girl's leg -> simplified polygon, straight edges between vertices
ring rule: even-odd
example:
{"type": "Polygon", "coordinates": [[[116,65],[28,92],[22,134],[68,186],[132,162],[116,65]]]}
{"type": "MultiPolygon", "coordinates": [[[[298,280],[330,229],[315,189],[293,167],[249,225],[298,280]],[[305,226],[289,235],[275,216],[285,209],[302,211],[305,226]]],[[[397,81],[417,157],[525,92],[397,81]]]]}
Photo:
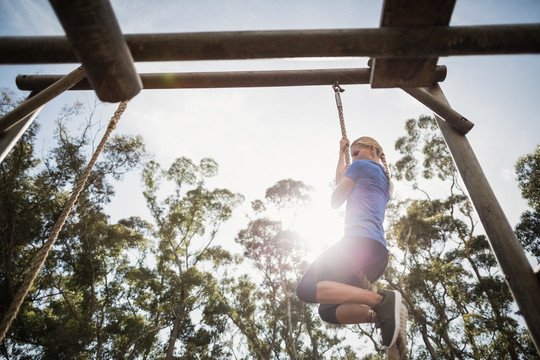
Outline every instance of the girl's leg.
{"type": "Polygon", "coordinates": [[[340,304],[336,309],[335,315],[337,320],[339,324],[350,324],[371,323],[375,323],[375,315],[373,311],[368,306],[357,304],[340,304]]]}
{"type": "Polygon", "coordinates": [[[319,314],[324,321],[335,324],[353,324],[377,322],[378,326],[381,330],[382,344],[387,347],[392,346],[397,339],[400,328],[401,294],[397,291],[381,290],[382,301],[372,306],[365,305],[361,303],[348,302],[353,300],[364,301],[366,297],[353,289],[356,287],[338,283],[324,282],[320,286],[329,290],[332,288],[336,289],[336,293],[332,296],[328,295],[328,299],[340,299],[345,301],[345,303],[337,304],[330,304],[324,303],[319,306],[319,314]]]}
{"type": "Polygon", "coordinates": [[[370,308],[380,303],[383,298],[380,294],[358,287],[332,281],[320,281],[317,285],[316,299],[318,303],[325,304],[341,304],[335,308],[335,319],[340,324],[355,324],[373,322],[373,318],[370,308]]]}
{"type": "Polygon", "coordinates": [[[358,287],[333,281],[324,280],[317,283],[316,294],[316,302],[324,304],[353,304],[366,305],[370,307],[380,303],[383,298],[380,294],[358,287]]]}
{"type": "Polygon", "coordinates": [[[370,307],[359,304],[321,304],[318,309],[321,319],[328,323],[344,325],[347,324],[374,323],[376,319],[376,314],[370,307]]]}
{"type": "Polygon", "coordinates": [[[360,246],[365,244],[353,244],[349,247],[343,240],[318,258],[308,269],[297,286],[297,293],[300,299],[307,302],[322,303],[319,307],[319,313],[324,321],[341,324],[354,324],[374,321],[370,308],[376,313],[378,325],[381,329],[382,339],[382,344],[388,347],[395,343],[400,327],[401,294],[397,291],[382,290],[379,294],[362,288],[363,284],[359,282],[358,274],[362,272],[370,282],[378,279],[385,271],[388,260],[388,253],[386,249],[377,243],[371,243],[372,247],[367,248],[360,246]]]}

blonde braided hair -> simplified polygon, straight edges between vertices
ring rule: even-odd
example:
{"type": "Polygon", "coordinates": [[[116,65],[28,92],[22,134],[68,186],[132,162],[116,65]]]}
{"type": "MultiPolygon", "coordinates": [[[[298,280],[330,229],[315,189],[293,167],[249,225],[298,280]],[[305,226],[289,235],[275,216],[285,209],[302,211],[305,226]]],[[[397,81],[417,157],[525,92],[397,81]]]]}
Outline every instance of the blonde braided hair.
{"type": "Polygon", "coordinates": [[[383,167],[385,171],[386,176],[390,184],[389,192],[392,197],[394,187],[393,183],[391,179],[389,168],[385,154],[382,147],[376,140],[368,136],[364,136],[357,139],[351,144],[351,148],[356,145],[361,145],[359,146],[367,147],[374,146],[376,151],[377,156],[378,156],[383,167]]]}

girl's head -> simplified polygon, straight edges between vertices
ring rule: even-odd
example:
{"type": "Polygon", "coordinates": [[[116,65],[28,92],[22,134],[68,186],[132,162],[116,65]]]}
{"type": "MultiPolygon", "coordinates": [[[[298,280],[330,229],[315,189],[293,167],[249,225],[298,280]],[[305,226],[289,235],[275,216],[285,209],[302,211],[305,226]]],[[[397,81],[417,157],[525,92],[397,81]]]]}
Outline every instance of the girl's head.
{"type": "Polygon", "coordinates": [[[350,149],[353,160],[362,159],[367,159],[378,162],[384,155],[383,149],[378,142],[374,139],[370,137],[365,136],[356,140],[351,144],[350,149]]]}
{"type": "Polygon", "coordinates": [[[381,145],[374,139],[365,135],[364,137],[359,138],[352,143],[350,147],[351,155],[353,160],[362,159],[368,159],[377,162],[381,162],[385,170],[386,175],[390,183],[390,192],[392,195],[393,189],[393,185],[390,178],[389,168],[387,162],[385,154],[381,145]]]}

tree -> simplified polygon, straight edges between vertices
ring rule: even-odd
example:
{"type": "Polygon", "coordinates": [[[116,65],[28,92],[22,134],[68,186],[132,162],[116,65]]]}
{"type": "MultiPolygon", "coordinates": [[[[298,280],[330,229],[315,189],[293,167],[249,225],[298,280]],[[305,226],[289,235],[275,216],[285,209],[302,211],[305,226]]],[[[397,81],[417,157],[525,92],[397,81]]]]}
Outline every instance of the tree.
{"type": "MultiPolygon", "coordinates": [[[[111,311],[122,297],[117,285],[122,282],[115,270],[120,263],[127,261],[126,250],[144,244],[144,239],[121,224],[110,224],[102,208],[114,194],[109,176],[119,180],[128,171],[136,167],[144,153],[142,138],[117,135],[110,140],[89,179],[87,185],[58,239],[19,314],[1,348],[4,357],[31,358],[110,358],[114,352],[113,340],[119,335],[107,327],[113,321],[123,321],[132,314],[111,311]]],[[[56,130],[57,145],[41,159],[36,157],[34,145],[39,124],[33,123],[0,166],[0,230],[2,258],[0,283],[1,289],[0,309],[3,316],[38,249],[46,239],[67,198],[72,185],[83,169],[93,140],[92,130],[96,124],[90,116],[83,125],[82,134],[78,137],[72,136],[67,127],[84,113],[81,103],[62,109],[56,130]]],[[[12,106],[3,92],[2,110],[12,106]]]]}
{"type": "Polygon", "coordinates": [[[139,275],[144,275],[146,287],[137,294],[136,301],[154,327],[170,329],[165,347],[166,359],[229,359],[229,353],[221,338],[227,323],[227,319],[218,288],[218,282],[213,273],[223,264],[229,263],[232,259],[229,252],[213,244],[220,226],[231,217],[234,208],[243,201],[243,197],[226,189],[207,189],[205,185],[206,179],[215,176],[218,170],[218,164],[213,159],[202,159],[198,166],[186,157],[176,159],[168,169],[163,169],[156,161],[151,161],[146,164],[143,173],[144,195],[154,223],[150,234],[157,244],[153,251],[156,267],[145,267],[141,266],[131,269],[130,279],[140,284],[139,275]],[[173,188],[172,193],[160,201],[160,187],[163,180],[171,182],[173,188]]]}
{"type": "Polygon", "coordinates": [[[540,145],[538,145],[534,153],[525,155],[518,159],[515,167],[518,183],[522,193],[522,197],[527,200],[532,210],[527,210],[521,215],[520,222],[516,227],[515,231],[518,238],[521,242],[524,248],[536,257],[537,262],[540,262],[540,145]]]}
{"type": "Polygon", "coordinates": [[[395,242],[402,253],[395,256],[394,261],[386,276],[386,280],[394,287],[402,292],[409,311],[411,326],[409,330],[410,352],[412,358],[454,359],[521,358],[534,355],[534,348],[527,333],[512,315],[512,298],[484,235],[477,235],[474,211],[458,179],[458,175],[433,117],[422,116],[417,120],[412,118],[406,122],[405,129],[407,134],[396,141],[395,146],[402,156],[396,162],[394,167],[395,179],[406,181],[423,194],[423,198],[406,200],[396,203],[389,213],[389,239],[395,242]],[[435,199],[433,192],[433,182],[446,189],[443,199],[435,199]]]}
{"type": "Polygon", "coordinates": [[[244,249],[243,256],[250,261],[255,270],[251,277],[243,276],[232,282],[231,293],[230,316],[233,322],[240,330],[249,351],[249,358],[260,359],[288,358],[293,359],[323,359],[326,354],[344,353],[350,359],[356,358],[350,348],[338,346],[343,339],[335,333],[336,327],[324,326],[312,307],[300,301],[295,294],[296,284],[307,266],[304,242],[297,233],[286,226],[283,221],[273,220],[270,216],[291,220],[294,213],[309,203],[311,187],[299,181],[287,179],[278,182],[266,190],[265,200],[257,200],[251,203],[257,217],[250,221],[246,228],[239,232],[236,240],[244,249]]]}
{"type": "MultiPolygon", "coordinates": [[[[42,239],[47,225],[45,219],[51,216],[58,207],[57,203],[54,198],[56,187],[50,185],[49,181],[35,181],[31,173],[41,163],[34,155],[34,140],[40,125],[34,123],[28,129],[0,165],[0,228],[1,250],[0,281],[0,316],[4,316],[19,285],[33,253],[32,249],[35,239],[42,239]],[[48,196],[49,191],[53,196],[48,196]]],[[[1,114],[7,113],[16,106],[16,102],[7,91],[1,91],[0,110],[1,114]]],[[[11,341],[13,330],[2,344],[1,352],[6,358],[9,350],[7,344],[11,341]]],[[[12,352],[17,355],[18,351],[12,352]]]]}

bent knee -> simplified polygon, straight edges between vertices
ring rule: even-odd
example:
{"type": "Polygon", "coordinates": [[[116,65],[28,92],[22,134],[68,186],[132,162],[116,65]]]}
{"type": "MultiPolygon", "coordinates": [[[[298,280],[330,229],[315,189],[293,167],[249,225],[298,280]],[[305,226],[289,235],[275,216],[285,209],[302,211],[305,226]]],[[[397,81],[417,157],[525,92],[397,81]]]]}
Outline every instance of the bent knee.
{"type": "Polygon", "coordinates": [[[299,299],[303,301],[303,302],[312,303],[316,303],[316,291],[317,287],[316,283],[313,283],[300,280],[296,288],[296,293],[299,299]]]}

